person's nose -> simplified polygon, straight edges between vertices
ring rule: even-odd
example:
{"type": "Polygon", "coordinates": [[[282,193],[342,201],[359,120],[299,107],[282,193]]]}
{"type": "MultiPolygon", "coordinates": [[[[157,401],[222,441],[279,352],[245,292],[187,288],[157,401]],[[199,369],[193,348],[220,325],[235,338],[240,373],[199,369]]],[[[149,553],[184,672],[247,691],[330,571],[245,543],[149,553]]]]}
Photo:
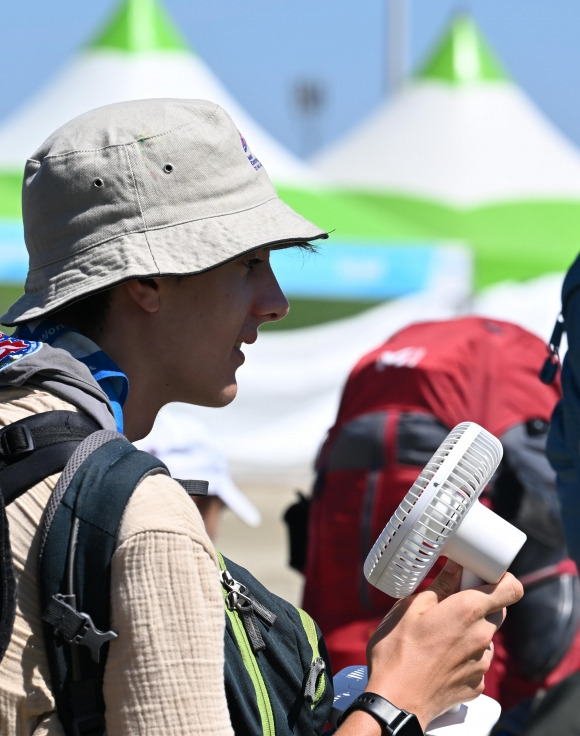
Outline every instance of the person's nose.
{"type": "Polygon", "coordinates": [[[275,275],[270,265],[268,263],[268,271],[266,275],[264,287],[257,305],[257,309],[260,319],[260,324],[267,322],[271,322],[280,320],[288,314],[290,307],[287,299],[281,288],[275,275]]]}

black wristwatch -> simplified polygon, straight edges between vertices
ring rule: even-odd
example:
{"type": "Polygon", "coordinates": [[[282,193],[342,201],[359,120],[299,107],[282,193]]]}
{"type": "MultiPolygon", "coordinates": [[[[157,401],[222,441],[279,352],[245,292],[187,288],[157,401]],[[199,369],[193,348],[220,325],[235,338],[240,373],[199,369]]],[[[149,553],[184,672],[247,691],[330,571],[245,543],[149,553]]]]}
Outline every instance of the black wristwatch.
{"type": "Polygon", "coordinates": [[[337,720],[337,728],[349,714],[356,710],[361,710],[368,713],[375,718],[381,727],[383,736],[425,736],[416,716],[398,708],[383,697],[371,692],[364,692],[353,701],[344,711],[337,720]]]}

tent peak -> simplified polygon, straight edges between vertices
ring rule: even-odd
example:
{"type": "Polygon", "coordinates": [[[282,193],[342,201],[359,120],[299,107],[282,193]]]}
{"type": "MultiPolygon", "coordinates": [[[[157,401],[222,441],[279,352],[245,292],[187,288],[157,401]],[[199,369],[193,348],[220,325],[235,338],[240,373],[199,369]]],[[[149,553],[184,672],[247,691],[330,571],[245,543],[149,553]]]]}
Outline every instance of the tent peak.
{"type": "Polygon", "coordinates": [[[158,0],[123,0],[119,5],[104,27],[88,45],[88,50],[114,50],[129,53],[144,53],[154,51],[192,51],[187,43],[158,0]]]}
{"type": "Polygon", "coordinates": [[[471,16],[465,12],[456,14],[447,30],[433,52],[416,75],[418,80],[437,80],[452,84],[468,84],[482,82],[494,82],[507,81],[509,78],[495,54],[484,38],[471,16]]]}

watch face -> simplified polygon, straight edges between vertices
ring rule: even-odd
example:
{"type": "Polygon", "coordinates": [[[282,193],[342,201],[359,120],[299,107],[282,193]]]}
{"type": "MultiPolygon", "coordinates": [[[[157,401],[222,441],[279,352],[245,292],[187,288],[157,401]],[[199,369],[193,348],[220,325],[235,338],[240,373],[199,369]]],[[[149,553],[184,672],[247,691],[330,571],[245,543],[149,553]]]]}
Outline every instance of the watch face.
{"type": "Polygon", "coordinates": [[[407,714],[407,716],[391,733],[398,736],[425,736],[417,718],[412,714],[407,714]]]}

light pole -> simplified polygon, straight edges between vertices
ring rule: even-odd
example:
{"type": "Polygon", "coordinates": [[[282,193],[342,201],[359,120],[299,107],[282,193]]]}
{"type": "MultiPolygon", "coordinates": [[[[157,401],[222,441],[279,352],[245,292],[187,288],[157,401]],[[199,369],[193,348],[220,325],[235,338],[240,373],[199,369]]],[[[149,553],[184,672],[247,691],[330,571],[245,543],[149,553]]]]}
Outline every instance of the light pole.
{"type": "Polygon", "coordinates": [[[301,152],[302,158],[306,159],[313,153],[317,146],[316,121],[322,110],[326,102],[326,93],[322,84],[319,81],[303,79],[296,83],[293,90],[293,99],[302,119],[303,127],[302,131],[301,152]]]}
{"type": "Polygon", "coordinates": [[[399,86],[405,78],[407,71],[408,39],[409,10],[407,0],[385,0],[386,4],[386,54],[385,95],[392,94],[399,86]]]}

